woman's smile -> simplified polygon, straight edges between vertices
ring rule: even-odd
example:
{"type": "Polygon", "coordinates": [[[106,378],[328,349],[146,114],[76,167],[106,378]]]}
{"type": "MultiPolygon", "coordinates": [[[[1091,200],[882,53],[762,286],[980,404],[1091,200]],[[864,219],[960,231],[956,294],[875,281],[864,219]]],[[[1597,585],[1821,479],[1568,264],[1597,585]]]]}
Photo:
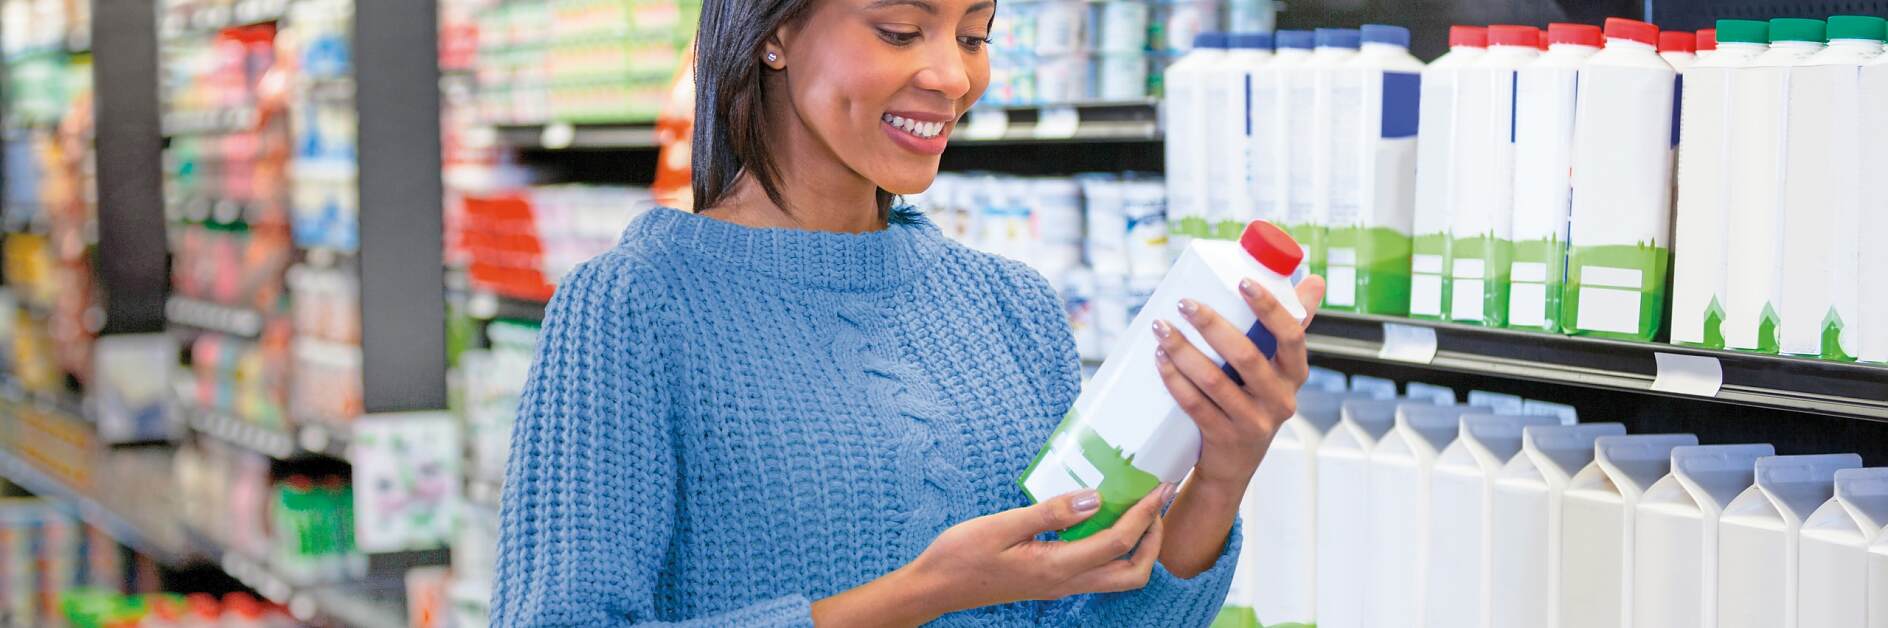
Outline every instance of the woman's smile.
{"type": "Polygon", "coordinates": [[[947,148],[950,129],[954,126],[954,117],[944,114],[907,111],[886,112],[882,117],[880,126],[896,145],[910,151],[926,155],[939,155],[947,148]]]}

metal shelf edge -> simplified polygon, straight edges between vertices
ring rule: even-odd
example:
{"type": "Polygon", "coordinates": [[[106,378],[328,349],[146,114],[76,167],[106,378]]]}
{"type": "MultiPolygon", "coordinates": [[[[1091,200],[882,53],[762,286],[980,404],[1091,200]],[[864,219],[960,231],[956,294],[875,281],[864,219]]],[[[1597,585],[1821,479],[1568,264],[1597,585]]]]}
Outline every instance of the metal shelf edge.
{"type": "Polygon", "coordinates": [[[39,470],[7,450],[0,448],[0,475],[40,497],[66,501],[76,507],[80,519],[104,531],[115,539],[136,551],[162,564],[170,566],[184,566],[192,563],[197,556],[187,548],[166,546],[155,540],[158,535],[142,529],[126,517],[105,507],[90,497],[39,470]]]}

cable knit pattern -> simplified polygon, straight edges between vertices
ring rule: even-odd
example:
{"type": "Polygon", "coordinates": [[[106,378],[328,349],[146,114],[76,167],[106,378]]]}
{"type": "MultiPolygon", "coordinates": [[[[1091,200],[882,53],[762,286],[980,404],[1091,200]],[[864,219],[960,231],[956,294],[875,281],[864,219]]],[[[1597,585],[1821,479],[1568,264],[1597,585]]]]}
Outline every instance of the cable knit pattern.
{"type": "MultiPolygon", "coordinates": [[[[1079,366],[1060,301],[1042,278],[1021,264],[969,250],[947,240],[923,217],[901,208],[887,229],[865,235],[750,228],[670,209],[657,209],[635,220],[617,248],[570,273],[548,309],[537,360],[520,403],[505,488],[492,620],[499,626],[700,625],[811,626],[810,603],[875,579],[913,560],[944,529],[968,519],[1029,504],[1014,482],[1079,392],[1079,366]]],[[[1157,566],[1148,586],[1137,591],[972,609],[941,617],[940,626],[1205,626],[1225,597],[1240,545],[1236,526],[1214,567],[1184,580],[1157,566]]]]}

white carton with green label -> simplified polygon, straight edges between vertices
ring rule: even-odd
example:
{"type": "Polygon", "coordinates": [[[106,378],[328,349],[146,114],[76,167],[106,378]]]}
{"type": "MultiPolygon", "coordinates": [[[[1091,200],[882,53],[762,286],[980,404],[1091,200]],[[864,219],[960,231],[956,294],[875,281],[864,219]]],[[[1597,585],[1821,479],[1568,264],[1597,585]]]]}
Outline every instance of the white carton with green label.
{"type": "Polygon", "coordinates": [[[1570,180],[1578,72],[1585,60],[1600,50],[1601,30],[1591,25],[1556,23],[1547,26],[1548,51],[1516,72],[1514,136],[1515,156],[1512,237],[1514,245],[1510,276],[1508,326],[1550,332],[1560,331],[1560,300],[1563,283],[1571,189],[1570,180]]]}
{"type": "Polygon", "coordinates": [[[1825,628],[1868,628],[1868,545],[1888,524],[1888,468],[1841,469],[1834,476],[1834,497],[1809,516],[1801,530],[1797,620],[1799,626],[1825,628]]]}
{"type": "Polygon", "coordinates": [[[1409,31],[1403,27],[1367,24],[1361,28],[1362,42],[1359,53],[1337,75],[1334,91],[1333,163],[1326,261],[1327,306],[1348,311],[1399,316],[1407,314],[1409,299],[1410,234],[1414,200],[1421,62],[1408,52],[1409,31]]]}
{"type": "MultiPolygon", "coordinates": [[[[1888,53],[1877,57],[1861,69],[1861,88],[1864,117],[1864,171],[1872,177],[1888,172],[1888,53]]],[[[1888,290],[1862,290],[1860,308],[1862,320],[1861,361],[1875,363],[1888,363],[1888,290]]],[[[1864,206],[1860,231],[1862,240],[1871,244],[1888,241],[1888,194],[1877,191],[1864,195],[1864,206]]],[[[1860,277],[1870,282],[1888,276],[1888,246],[1871,245],[1862,248],[1860,277]]],[[[1880,625],[1888,628],[1888,609],[1884,609],[1880,625]]],[[[1887,579],[1876,590],[1888,589],[1887,579]]]]}
{"type": "Polygon", "coordinates": [[[1720,519],[1718,573],[1718,627],[1723,628],[1797,628],[1800,532],[1806,518],[1833,496],[1835,474],[1842,469],[1861,468],[1861,458],[1853,453],[1828,455],[1778,456],[1763,458],[1756,463],[1754,486],[1740,494],[1726,509],[1720,519]]]}
{"type": "Polygon", "coordinates": [[[1571,477],[1592,462],[1597,437],[1625,435],[1625,426],[1615,423],[1593,423],[1563,426],[1535,426],[1524,428],[1522,451],[1498,473],[1490,500],[1490,546],[1488,567],[1491,581],[1501,583],[1501,594],[1490,597],[1490,618],[1494,626],[1539,626],[1545,628],[1558,626],[1558,616],[1561,514],[1564,492],[1571,477]]]}
{"type": "Polygon", "coordinates": [[[1522,449],[1523,432],[1527,427],[1560,425],[1558,417],[1485,414],[1472,414],[1461,417],[1460,436],[1437,456],[1430,487],[1425,594],[1422,626],[1475,628],[1492,626],[1491,602],[1496,592],[1508,590],[1507,582],[1497,588],[1488,568],[1493,543],[1491,498],[1496,474],[1522,449]]]}
{"type": "Polygon", "coordinates": [[[1634,555],[1634,625],[1679,628],[1716,627],[1716,588],[1718,519],[1727,504],[1753,483],[1755,461],[1776,453],[1770,444],[1684,446],[1672,450],[1672,472],[1648,489],[1638,506],[1635,536],[1638,545],[1634,555]]]}
{"type": "Polygon", "coordinates": [[[1450,294],[1449,319],[1456,322],[1494,327],[1506,327],[1512,238],[1515,149],[1513,138],[1515,72],[1538,58],[1540,31],[1532,27],[1501,25],[1489,27],[1489,49],[1459,75],[1459,119],[1455,139],[1455,192],[1457,202],[1450,226],[1449,269],[1444,292],[1450,294]]]}
{"type": "Polygon", "coordinates": [[[1450,50],[1423,69],[1420,88],[1418,161],[1412,222],[1411,297],[1409,313],[1412,317],[1435,320],[1446,318],[1448,300],[1444,288],[1451,223],[1457,196],[1455,169],[1459,160],[1456,156],[1457,128],[1462,124],[1460,98],[1460,75],[1485,52],[1486,28],[1453,25],[1450,30],[1450,50]]]}
{"type": "Polygon", "coordinates": [[[1360,628],[1365,626],[1362,588],[1371,575],[1372,558],[1367,549],[1368,515],[1371,499],[1369,484],[1370,453],[1394,425],[1397,407],[1405,402],[1392,399],[1367,401],[1351,400],[1343,404],[1340,422],[1325,439],[1317,452],[1317,517],[1319,531],[1316,537],[1316,617],[1319,625],[1328,628],[1360,628]]]}
{"type": "Polygon", "coordinates": [[[1697,437],[1687,434],[1606,436],[1595,440],[1594,461],[1570,480],[1563,502],[1560,552],[1559,628],[1632,628],[1632,605],[1636,507],[1647,488],[1669,473],[1671,451],[1676,447],[1697,445],[1697,437]]]}
{"type": "Polygon", "coordinates": [[[1734,75],[1768,48],[1768,24],[1760,20],[1718,20],[1716,50],[1684,71],[1680,121],[1682,149],[1679,153],[1677,204],[1674,228],[1674,247],[1685,252],[1674,259],[1672,343],[1721,350],[1725,345],[1723,326],[1726,314],[1729,254],[1727,236],[1731,198],[1730,145],[1736,112],[1742,105],[1732,90],[1734,75]]]}
{"type": "Polygon", "coordinates": [[[1096,515],[1061,534],[1063,539],[1077,540],[1109,527],[1130,507],[1161,484],[1181,482],[1199,459],[1200,431],[1167,391],[1154,360],[1159,341],[1151,329],[1155,320],[1166,320],[1212,361],[1224,365],[1224,360],[1179,313],[1179,302],[1186,297],[1207,306],[1248,336],[1268,357],[1276,350],[1276,342],[1240,294],[1240,281],[1250,279],[1276,298],[1292,317],[1302,321],[1307,313],[1297,300],[1291,274],[1302,261],[1302,250],[1280,228],[1259,220],[1249,226],[1239,242],[1198,240],[1187,247],[1132,322],[1126,336],[1086,386],[1066,416],[1017,483],[1037,503],[1080,489],[1096,489],[1103,503],[1096,515]]]}

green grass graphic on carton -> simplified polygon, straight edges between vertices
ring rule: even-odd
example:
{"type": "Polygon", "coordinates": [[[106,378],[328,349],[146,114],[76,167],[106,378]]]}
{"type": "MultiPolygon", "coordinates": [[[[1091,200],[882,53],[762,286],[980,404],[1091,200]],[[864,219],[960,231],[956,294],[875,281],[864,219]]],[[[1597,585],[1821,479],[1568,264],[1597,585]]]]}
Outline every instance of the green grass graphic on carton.
{"type": "MultiPolygon", "coordinates": [[[[1086,424],[1080,422],[1078,413],[1072,408],[1018,481],[1019,486],[1035,472],[1055,444],[1073,430],[1083,458],[1101,472],[1103,479],[1099,486],[1090,486],[1070,471],[1070,476],[1079,486],[1096,489],[1101,499],[1100,510],[1086,521],[1060,533],[1060,538],[1069,541],[1085,538],[1108,528],[1143,497],[1152,492],[1161,482],[1156,476],[1133,466],[1133,456],[1110,444],[1086,424]]],[[[1056,496],[1039,496],[1029,492],[1024,485],[1023,489],[1035,501],[1039,502],[1056,496]]]]}

